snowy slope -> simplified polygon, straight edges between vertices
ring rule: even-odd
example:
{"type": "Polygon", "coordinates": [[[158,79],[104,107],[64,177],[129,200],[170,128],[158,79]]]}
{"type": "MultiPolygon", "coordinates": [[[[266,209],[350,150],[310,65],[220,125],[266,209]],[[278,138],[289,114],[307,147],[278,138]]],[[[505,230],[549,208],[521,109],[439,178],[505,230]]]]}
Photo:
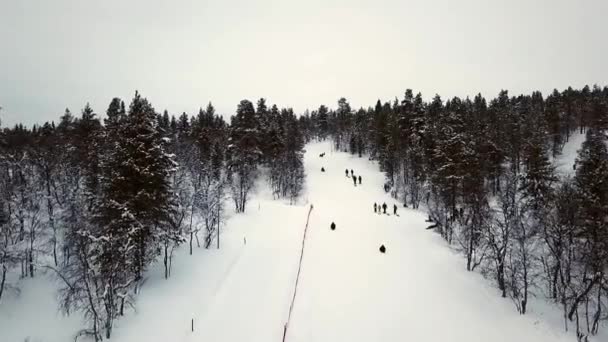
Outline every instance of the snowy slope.
{"type": "MultiPolygon", "coordinates": [[[[509,300],[500,298],[496,289],[478,274],[465,272],[463,257],[453,252],[436,234],[425,229],[424,214],[399,207],[399,216],[373,214],[373,202],[386,202],[392,215],[393,201],[382,191],[383,177],[376,165],[366,159],[331,151],[330,143],[313,143],[308,145],[305,159],[307,182],[301,205],[290,206],[261,192],[250,201],[246,214],[232,216],[222,234],[222,249],[195,249],[193,256],[187,255],[187,248],[182,248],[175,257],[171,279],[164,281],[160,267],[151,270],[138,299],[137,310],[117,322],[111,341],[124,342],[211,341],[216,342],[281,341],[293,291],[308,207],[313,204],[303,261],[301,277],[286,341],[435,341],[440,342],[502,341],[533,342],[574,341],[574,335],[563,333],[559,320],[547,323],[535,313],[520,317],[509,300]],[[362,176],[364,184],[355,186],[343,173],[346,168],[362,176]],[[387,254],[381,254],[377,250],[382,243],[387,246],[387,254]],[[338,226],[334,232],[329,229],[332,220],[338,226]],[[323,159],[318,156],[323,152],[327,153],[323,159]],[[194,318],[194,333],[190,328],[194,318]]],[[[37,336],[32,341],[63,341],[77,330],[76,319],[59,319],[47,312],[36,316],[37,324],[14,324],[27,321],[35,307],[30,305],[14,312],[9,322],[5,318],[10,309],[37,298],[29,291],[24,291],[23,298],[0,306],[0,341],[22,341],[28,336],[37,336]]]]}
{"type": "Polygon", "coordinates": [[[0,305],[0,342],[61,342],[72,341],[75,333],[82,324],[79,318],[75,315],[68,317],[60,314],[56,296],[56,284],[50,278],[39,273],[37,277],[32,279],[26,278],[19,282],[20,290],[18,294],[13,292],[3,295],[0,305]]]}
{"type": "Polygon", "coordinates": [[[226,341],[276,341],[288,308],[286,304],[291,293],[291,285],[295,276],[295,264],[299,255],[299,246],[307,212],[305,207],[289,206],[273,201],[253,200],[247,214],[233,217],[223,239],[224,243],[220,250],[197,250],[194,258],[184,254],[177,255],[172,276],[168,282],[162,279],[160,270],[149,280],[138,301],[138,313],[119,322],[113,341],[226,341]],[[191,332],[191,319],[194,319],[194,333],[191,332]]]}
{"type": "Polygon", "coordinates": [[[288,337],[289,341],[541,341],[571,341],[572,337],[561,333],[560,329],[535,321],[534,317],[518,315],[509,301],[499,297],[496,290],[477,274],[465,272],[462,257],[453,253],[438,236],[424,229],[427,225],[421,212],[399,208],[400,217],[373,214],[373,201],[386,202],[391,208],[393,203],[382,191],[383,177],[370,162],[340,153],[330,154],[321,160],[316,155],[330,148],[324,144],[314,144],[309,147],[306,163],[308,169],[309,199],[315,206],[303,269],[302,280],[288,337]],[[346,167],[363,176],[363,186],[355,186],[343,175],[346,167]],[[327,229],[332,220],[338,225],[335,233],[327,229]],[[387,254],[377,252],[381,243],[387,246],[387,254]],[[327,173],[317,172],[322,166],[326,167],[327,173]]]}
{"type": "Polygon", "coordinates": [[[555,160],[556,172],[557,170],[558,174],[564,176],[572,175],[576,172],[573,168],[573,164],[574,164],[578,155],[578,152],[582,147],[583,142],[585,141],[586,135],[585,133],[580,133],[576,130],[569,138],[568,142],[566,142],[562,150],[562,152],[555,160]]]}

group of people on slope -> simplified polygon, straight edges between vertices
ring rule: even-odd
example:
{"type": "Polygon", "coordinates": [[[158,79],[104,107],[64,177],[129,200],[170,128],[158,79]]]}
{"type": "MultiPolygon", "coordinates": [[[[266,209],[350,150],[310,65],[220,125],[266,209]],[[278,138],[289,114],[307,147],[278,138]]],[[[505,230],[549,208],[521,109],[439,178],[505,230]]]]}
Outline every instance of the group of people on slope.
{"type": "Polygon", "coordinates": [[[356,187],[357,185],[357,179],[360,186],[362,183],[362,177],[359,175],[358,177],[354,175],[354,172],[351,168],[350,172],[350,176],[349,175],[349,170],[347,169],[346,168],[345,173],[346,177],[350,177],[353,179],[354,186],[356,187]]]}
{"type": "MultiPolygon", "coordinates": [[[[382,205],[375,203],[374,203],[373,207],[374,209],[374,213],[383,214],[381,213],[387,214],[386,211],[388,207],[386,203],[383,203],[382,205]]],[[[397,208],[398,208],[396,204],[395,203],[393,207],[394,215],[397,215],[397,208]]]]}

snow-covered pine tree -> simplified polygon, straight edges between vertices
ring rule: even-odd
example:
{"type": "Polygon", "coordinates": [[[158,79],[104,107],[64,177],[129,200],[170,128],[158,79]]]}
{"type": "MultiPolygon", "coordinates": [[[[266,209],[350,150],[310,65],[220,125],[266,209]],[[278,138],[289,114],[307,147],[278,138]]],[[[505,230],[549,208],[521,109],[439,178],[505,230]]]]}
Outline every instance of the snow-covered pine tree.
{"type": "Polygon", "coordinates": [[[183,234],[183,229],[191,207],[190,203],[192,196],[189,180],[189,174],[187,166],[187,159],[190,155],[192,145],[189,141],[189,131],[179,131],[174,115],[170,117],[166,109],[163,115],[159,117],[159,122],[157,129],[166,143],[165,148],[166,152],[176,160],[175,168],[170,177],[170,190],[173,196],[172,201],[174,205],[171,208],[167,222],[162,228],[159,236],[162,247],[162,252],[165,280],[170,276],[172,263],[173,253],[176,248],[184,242],[183,234]]]}
{"type": "Polygon", "coordinates": [[[257,167],[261,158],[262,153],[260,149],[259,132],[259,125],[256,119],[255,111],[252,103],[247,100],[242,100],[238,106],[236,115],[232,117],[230,139],[230,143],[228,149],[228,159],[229,177],[231,184],[232,194],[235,206],[237,212],[244,212],[245,210],[250,191],[253,187],[256,177],[257,167]]]}
{"type": "Polygon", "coordinates": [[[329,128],[328,120],[329,120],[328,114],[329,112],[328,108],[324,105],[320,105],[318,109],[317,114],[317,123],[316,127],[318,134],[317,134],[319,139],[321,140],[325,140],[328,134],[329,128]]]}
{"type": "MultiPolygon", "coordinates": [[[[426,131],[425,110],[421,93],[418,93],[412,101],[411,105],[411,109],[409,117],[409,134],[408,143],[406,147],[406,154],[408,171],[405,174],[409,177],[406,181],[410,203],[414,209],[417,209],[422,198],[422,191],[426,178],[424,162],[424,143],[426,131]]],[[[407,198],[403,197],[404,203],[407,203],[407,198]]]]}

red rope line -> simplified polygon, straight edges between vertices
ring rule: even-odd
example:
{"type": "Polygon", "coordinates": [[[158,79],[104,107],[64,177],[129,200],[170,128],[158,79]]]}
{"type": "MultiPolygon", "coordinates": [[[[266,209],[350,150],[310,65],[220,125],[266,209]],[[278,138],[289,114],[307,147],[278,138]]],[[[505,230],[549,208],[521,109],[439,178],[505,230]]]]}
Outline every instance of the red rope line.
{"type": "Polygon", "coordinates": [[[299,262],[298,270],[295,283],[292,300],[290,305],[288,317],[286,322],[284,326],[284,332],[282,341],[285,342],[288,326],[290,322],[291,317],[295,301],[301,271],[304,251],[305,241],[309,223],[310,215],[314,206],[311,204],[308,214],[303,236],[301,252],[299,262]]]}

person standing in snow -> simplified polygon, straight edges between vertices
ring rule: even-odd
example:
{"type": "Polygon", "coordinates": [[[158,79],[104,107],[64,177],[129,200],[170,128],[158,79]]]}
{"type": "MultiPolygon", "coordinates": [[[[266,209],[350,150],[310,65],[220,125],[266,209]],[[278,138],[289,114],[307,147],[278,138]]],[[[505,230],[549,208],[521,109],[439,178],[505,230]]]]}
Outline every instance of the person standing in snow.
{"type": "Polygon", "coordinates": [[[394,215],[397,215],[397,206],[398,205],[394,204],[394,215]]]}
{"type": "Polygon", "coordinates": [[[362,182],[362,177],[360,176],[358,176],[358,179],[360,186],[362,182]]]}
{"type": "Polygon", "coordinates": [[[377,205],[375,202],[373,206],[374,208],[374,213],[378,212],[377,211],[377,205]]]}
{"type": "Polygon", "coordinates": [[[357,182],[357,176],[356,178],[353,174],[352,180],[353,179],[354,185],[356,188],[357,182]]]}
{"type": "Polygon", "coordinates": [[[351,171],[351,176],[354,177],[354,172],[351,168],[350,173],[351,171]]]}
{"type": "Polygon", "coordinates": [[[384,202],[382,206],[383,210],[383,213],[386,214],[387,204],[385,203],[384,202]]]}
{"type": "Polygon", "coordinates": [[[345,171],[346,178],[347,177],[349,177],[349,173],[347,168],[345,171]]]}

